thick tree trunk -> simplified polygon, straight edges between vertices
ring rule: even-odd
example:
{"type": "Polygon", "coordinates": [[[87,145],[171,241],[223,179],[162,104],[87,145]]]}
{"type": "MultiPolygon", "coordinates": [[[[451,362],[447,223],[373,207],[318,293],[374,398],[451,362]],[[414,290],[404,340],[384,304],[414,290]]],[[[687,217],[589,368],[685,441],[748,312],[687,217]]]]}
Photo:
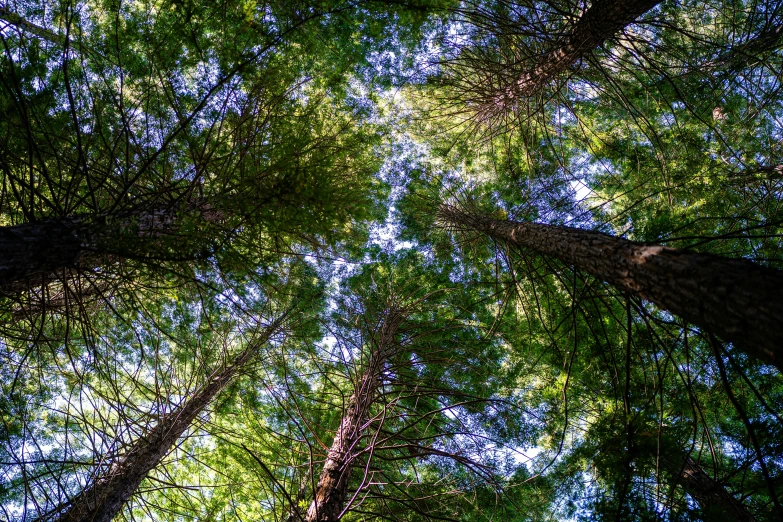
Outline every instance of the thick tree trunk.
{"type": "Polygon", "coordinates": [[[368,366],[362,373],[335,436],[314,493],[314,498],[305,514],[305,522],[337,522],[342,512],[353,463],[362,434],[369,417],[369,411],[381,381],[381,373],[386,362],[394,355],[396,348],[395,335],[406,314],[402,309],[391,307],[387,311],[375,336],[368,366]]]}
{"type": "Polygon", "coordinates": [[[689,456],[684,456],[680,458],[673,458],[669,456],[662,456],[661,462],[674,479],[679,481],[685,490],[701,507],[706,522],[720,522],[729,520],[743,522],[755,522],[755,519],[742,503],[729,493],[722,484],[716,481],[705,472],[700,465],[689,456]]]}
{"type": "Polygon", "coordinates": [[[545,84],[549,82],[572,65],[589,54],[607,40],[659,3],[662,0],[595,0],[574,25],[573,29],[565,38],[562,45],[540,56],[524,75],[523,74],[509,90],[508,95],[515,98],[532,96],[545,84]]]}
{"type": "Polygon", "coordinates": [[[11,293],[50,281],[61,275],[63,270],[72,269],[94,264],[95,260],[90,258],[90,252],[87,248],[88,242],[83,224],[79,218],[68,218],[57,221],[54,220],[0,228],[0,288],[5,293],[11,293]]]}
{"type": "Polygon", "coordinates": [[[169,452],[200,412],[204,410],[218,394],[253,357],[261,344],[267,341],[282,324],[284,316],[265,329],[262,334],[228,365],[213,372],[199,390],[181,406],[164,417],[160,421],[151,431],[141,438],[119,459],[111,466],[106,475],[100,477],[62,508],[43,516],[40,520],[63,522],[109,522],[117,515],[136,490],[149,471],[156,467],[169,452]]]}
{"type": "Polygon", "coordinates": [[[695,325],[719,336],[763,361],[783,369],[783,272],[742,259],[732,259],[680,250],[668,247],[634,242],[597,232],[559,226],[499,220],[463,211],[451,206],[441,206],[438,216],[446,226],[454,229],[480,232],[511,246],[529,248],[562,261],[612,284],[621,290],[647,300],[695,325]]]}
{"type": "Polygon", "coordinates": [[[714,62],[706,64],[704,68],[711,69],[716,66],[726,68],[731,72],[736,72],[758,64],[760,55],[773,51],[783,46],[783,25],[774,26],[773,26],[755,35],[743,43],[737,45],[721,56],[714,62]]]}
{"type": "Polygon", "coordinates": [[[0,294],[16,294],[29,288],[46,284],[61,278],[68,272],[94,269],[127,256],[141,258],[153,251],[166,236],[174,236],[183,212],[195,213],[203,222],[214,223],[223,218],[223,214],[204,202],[197,202],[185,205],[165,207],[133,212],[109,218],[102,216],[92,217],[76,216],[0,228],[0,294]]]}

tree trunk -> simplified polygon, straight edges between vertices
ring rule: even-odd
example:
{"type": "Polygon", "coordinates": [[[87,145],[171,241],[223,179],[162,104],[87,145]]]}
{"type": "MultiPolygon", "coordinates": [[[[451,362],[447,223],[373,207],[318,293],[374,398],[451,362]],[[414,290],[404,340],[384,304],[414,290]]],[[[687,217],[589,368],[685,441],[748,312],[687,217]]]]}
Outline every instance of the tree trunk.
{"type": "Polygon", "coordinates": [[[120,512],[127,501],[134,493],[149,471],[156,467],[169,452],[180,437],[195,419],[256,353],[260,345],[268,340],[281,325],[285,315],[264,330],[262,334],[228,365],[213,372],[197,392],[181,406],[164,417],[160,421],[151,431],[141,438],[119,459],[111,466],[106,475],[99,477],[65,506],[41,517],[41,521],[74,522],[109,522],[120,512]]]}
{"type": "Polygon", "coordinates": [[[142,258],[153,252],[167,236],[173,236],[177,231],[183,212],[196,213],[199,219],[214,224],[223,218],[223,213],[202,202],[191,202],[184,205],[163,207],[127,213],[121,216],[107,217],[76,216],[4,227],[0,227],[0,295],[16,294],[33,287],[47,284],[61,278],[70,271],[91,270],[124,257],[142,258]]]}
{"type": "Polygon", "coordinates": [[[42,39],[55,43],[63,47],[70,42],[63,36],[45,28],[31,23],[6,7],[0,5],[0,19],[5,21],[42,39]]]}
{"type": "Polygon", "coordinates": [[[511,86],[507,95],[514,98],[533,96],[544,85],[578,61],[586,56],[608,39],[627,26],[640,16],[658,4],[662,0],[595,0],[579,19],[559,47],[539,56],[527,72],[517,79],[515,85],[511,86]]]}
{"type": "Polygon", "coordinates": [[[77,268],[87,265],[93,265],[95,260],[89,258],[86,238],[81,220],[77,218],[68,218],[57,221],[53,220],[36,223],[31,223],[7,227],[0,227],[0,289],[5,293],[14,293],[53,280],[62,275],[63,270],[77,268]]]}
{"type": "Polygon", "coordinates": [[[305,522],[337,522],[343,509],[353,462],[357,452],[357,447],[369,418],[369,410],[381,381],[381,373],[386,362],[394,355],[396,348],[395,335],[405,316],[404,310],[390,306],[375,337],[367,368],[363,371],[336,433],[314,493],[314,498],[305,514],[305,522]]]}
{"type": "Polygon", "coordinates": [[[529,248],[564,262],[612,284],[621,290],[647,300],[695,325],[719,336],[764,362],[783,368],[783,272],[742,259],[725,258],[662,246],[634,242],[597,232],[559,226],[499,220],[462,211],[454,207],[443,205],[439,210],[439,217],[447,227],[459,230],[482,232],[495,240],[512,246],[529,248]]]}
{"type": "Polygon", "coordinates": [[[706,522],[722,522],[728,520],[743,522],[755,522],[755,519],[745,506],[726,490],[724,486],[708,475],[696,461],[689,456],[683,455],[684,459],[662,456],[661,462],[674,479],[679,481],[685,490],[701,507],[706,522]]]}
{"type": "Polygon", "coordinates": [[[732,48],[726,53],[714,62],[707,63],[705,68],[711,69],[717,65],[725,67],[731,72],[735,73],[741,70],[757,65],[760,60],[759,55],[773,51],[783,46],[783,25],[773,26],[762,31],[746,41],[732,48]]]}

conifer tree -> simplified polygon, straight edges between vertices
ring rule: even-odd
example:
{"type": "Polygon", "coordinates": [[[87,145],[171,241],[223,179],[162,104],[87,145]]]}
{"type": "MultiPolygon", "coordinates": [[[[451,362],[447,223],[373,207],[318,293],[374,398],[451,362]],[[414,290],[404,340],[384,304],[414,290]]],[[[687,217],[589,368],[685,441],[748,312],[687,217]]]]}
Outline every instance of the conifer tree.
{"type": "Polygon", "coordinates": [[[741,259],[728,259],[673,249],[668,247],[636,243],[597,232],[559,226],[501,220],[460,210],[444,204],[437,212],[445,227],[462,232],[476,231],[515,248],[529,248],[553,257],[612,284],[622,291],[649,300],[662,308],[735,344],[764,362],[783,370],[783,355],[780,351],[783,341],[781,333],[775,326],[783,321],[783,298],[778,290],[783,284],[783,272],[741,259]]]}
{"type": "Polygon", "coordinates": [[[169,452],[198,416],[248,363],[257,356],[261,348],[282,326],[285,314],[268,326],[262,329],[235,358],[224,366],[214,370],[200,387],[178,407],[160,418],[157,425],[138,439],[125,453],[114,459],[109,459],[107,464],[88,487],[65,505],[41,516],[40,520],[79,522],[109,522],[115,518],[146,476],[169,452]]]}

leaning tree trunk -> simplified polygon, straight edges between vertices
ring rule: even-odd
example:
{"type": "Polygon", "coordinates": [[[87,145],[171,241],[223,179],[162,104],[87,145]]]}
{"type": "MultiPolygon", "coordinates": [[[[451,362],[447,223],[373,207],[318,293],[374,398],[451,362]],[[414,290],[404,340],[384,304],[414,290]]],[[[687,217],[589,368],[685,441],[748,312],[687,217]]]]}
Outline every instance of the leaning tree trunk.
{"type": "MultiPolygon", "coordinates": [[[[759,60],[759,55],[779,49],[783,44],[783,25],[777,25],[762,31],[745,42],[738,45],[730,49],[725,55],[718,57],[715,63],[726,65],[729,71],[735,73],[750,66],[756,65],[759,60]]],[[[707,63],[707,67],[715,64],[707,63]]]]}
{"type": "Polygon", "coordinates": [[[509,87],[508,96],[516,98],[532,96],[544,85],[597,48],[604,42],[633,22],[640,16],[658,4],[662,0],[595,0],[578,20],[569,34],[565,37],[560,46],[539,56],[531,67],[509,87]]]}
{"type": "Polygon", "coordinates": [[[742,259],[732,259],[630,241],[598,232],[560,226],[499,220],[444,205],[439,210],[439,219],[449,228],[483,233],[495,240],[511,246],[529,248],[573,266],[609,283],[623,291],[647,300],[695,325],[719,336],[764,362],[783,369],[783,272],[742,259]]]}
{"type": "Polygon", "coordinates": [[[184,204],[129,212],[119,216],[75,216],[10,226],[0,227],[0,294],[16,294],[29,288],[44,285],[65,277],[70,273],[82,270],[91,270],[125,257],[143,258],[147,255],[156,255],[162,244],[177,234],[184,214],[190,214],[207,223],[217,223],[224,215],[203,201],[184,204]]]}
{"type": "Polygon", "coordinates": [[[118,514],[146,476],[168,453],[197,416],[253,357],[256,353],[259,346],[278,330],[284,320],[285,315],[264,330],[262,334],[228,365],[213,372],[199,390],[181,406],[167,415],[149,432],[138,440],[118,461],[113,464],[105,475],[97,478],[94,483],[80,493],[62,508],[43,516],[40,520],[63,522],[109,522],[118,514]]]}
{"type": "Polygon", "coordinates": [[[305,515],[305,522],[337,522],[343,509],[353,462],[357,453],[357,447],[369,418],[369,411],[381,382],[381,373],[385,364],[394,354],[396,349],[395,336],[400,325],[405,318],[405,310],[390,306],[379,328],[375,333],[372,350],[367,368],[363,371],[336,433],[314,493],[314,498],[305,515]]]}
{"type": "MultiPolygon", "coordinates": [[[[502,50],[512,55],[499,62],[496,57],[497,49],[466,48],[461,56],[454,63],[445,65],[454,68],[458,97],[471,108],[477,120],[492,121],[510,111],[515,111],[521,107],[522,102],[536,96],[544,87],[652,8],[662,0],[594,0],[591,4],[571,26],[563,29],[564,34],[550,44],[549,50],[536,54],[529,50],[521,57],[515,50],[519,44],[501,44],[502,50]]],[[[498,23],[498,33],[502,36],[515,37],[516,19],[493,20],[491,15],[480,11],[467,14],[468,21],[472,19],[480,27],[486,24],[498,23]]]]}
{"type": "Polygon", "coordinates": [[[720,522],[728,520],[743,522],[752,522],[756,520],[743,504],[727,491],[723,485],[710,477],[694,459],[687,455],[683,455],[679,458],[669,455],[663,455],[660,461],[674,479],[680,483],[684,489],[701,507],[706,522],[720,522]]]}
{"type": "Polygon", "coordinates": [[[5,293],[12,293],[53,280],[62,275],[64,270],[75,269],[85,266],[94,266],[98,261],[93,259],[93,252],[89,247],[88,234],[79,218],[67,218],[60,220],[52,220],[0,228],[0,289],[5,293]]]}
{"type": "Polygon", "coordinates": [[[684,449],[681,443],[676,439],[665,434],[659,434],[654,431],[639,431],[634,434],[639,443],[639,448],[646,448],[644,455],[656,458],[660,466],[672,479],[673,483],[680,485],[699,505],[702,511],[705,522],[721,522],[729,520],[743,522],[755,522],[755,518],[748,510],[746,506],[729,492],[722,483],[712,478],[696,460],[692,458],[688,449],[684,449]]]}

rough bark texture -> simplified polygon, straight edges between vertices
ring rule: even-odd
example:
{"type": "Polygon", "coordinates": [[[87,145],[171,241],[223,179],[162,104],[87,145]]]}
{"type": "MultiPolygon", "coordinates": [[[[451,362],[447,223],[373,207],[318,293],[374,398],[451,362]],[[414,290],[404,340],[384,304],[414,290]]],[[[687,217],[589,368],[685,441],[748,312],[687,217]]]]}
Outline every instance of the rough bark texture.
{"type": "Polygon", "coordinates": [[[508,94],[514,97],[528,97],[533,95],[545,84],[587,55],[640,16],[658,4],[662,0],[595,0],[575,24],[573,29],[560,46],[540,56],[529,70],[519,78],[508,94]]]}
{"type": "Polygon", "coordinates": [[[395,334],[405,317],[404,310],[392,307],[387,311],[374,340],[368,365],[362,373],[335,436],[315,490],[314,498],[305,514],[305,522],[337,522],[343,509],[353,462],[364,428],[368,421],[369,410],[381,381],[380,376],[386,362],[394,355],[396,349],[395,334]]]}
{"type": "Polygon", "coordinates": [[[63,269],[77,268],[84,264],[86,251],[84,234],[81,222],[78,218],[25,224],[9,227],[0,227],[0,288],[5,292],[10,292],[51,280],[59,275],[63,269]]]}
{"type": "Polygon", "coordinates": [[[134,444],[131,449],[113,464],[107,474],[99,478],[74,498],[63,508],[44,516],[40,520],[64,522],[109,522],[117,515],[136,490],[149,471],[156,467],[172,448],[180,437],[194,420],[257,352],[259,345],[265,342],[278,329],[282,322],[282,318],[266,328],[263,334],[228,365],[213,372],[202,387],[181,406],[162,418],[152,430],[134,444]]]}
{"type": "Polygon", "coordinates": [[[529,248],[562,261],[612,284],[621,290],[642,298],[730,342],[766,363],[783,368],[783,272],[742,259],[732,259],[630,241],[597,232],[559,226],[499,220],[462,211],[450,206],[442,206],[438,215],[447,227],[480,232],[511,246],[529,248]]]}
{"type": "Polygon", "coordinates": [[[728,492],[723,485],[708,475],[696,461],[689,456],[685,455],[677,459],[671,456],[662,456],[661,462],[670,474],[682,485],[685,490],[701,507],[706,522],[721,522],[729,520],[743,522],[752,522],[756,520],[740,501],[728,492]]]}
{"type": "Polygon", "coordinates": [[[204,202],[198,202],[178,207],[174,206],[134,212],[108,219],[104,216],[88,217],[76,216],[0,228],[0,294],[13,294],[60,279],[67,273],[95,269],[103,264],[123,257],[123,251],[141,257],[154,249],[159,240],[176,232],[183,211],[194,213],[205,222],[214,223],[222,219],[224,215],[204,202]]]}

